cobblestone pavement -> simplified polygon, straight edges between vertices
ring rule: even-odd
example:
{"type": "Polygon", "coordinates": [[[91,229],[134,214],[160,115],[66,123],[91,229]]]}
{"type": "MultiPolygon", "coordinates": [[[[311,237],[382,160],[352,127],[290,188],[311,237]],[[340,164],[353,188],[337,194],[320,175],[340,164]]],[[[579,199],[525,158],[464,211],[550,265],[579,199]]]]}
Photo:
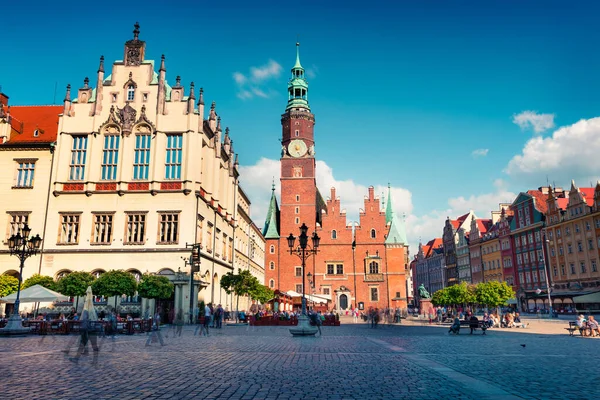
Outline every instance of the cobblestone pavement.
{"type": "MultiPolygon", "coordinates": [[[[449,336],[443,327],[415,326],[399,326],[371,329],[365,324],[347,324],[339,327],[323,327],[323,336],[314,338],[292,338],[286,327],[258,327],[254,328],[226,326],[221,330],[212,330],[209,337],[193,336],[193,328],[186,327],[181,338],[165,337],[166,347],[156,343],[145,347],[146,335],[123,336],[99,340],[100,350],[96,365],[92,355],[83,355],[77,363],[62,352],[74,338],[63,336],[0,338],[1,398],[6,399],[252,399],[564,399],[597,398],[600,394],[597,383],[600,373],[597,354],[600,339],[491,330],[485,335],[468,335],[465,329],[459,336],[449,336]]],[[[73,344],[70,354],[72,359],[75,349],[73,344]]]]}

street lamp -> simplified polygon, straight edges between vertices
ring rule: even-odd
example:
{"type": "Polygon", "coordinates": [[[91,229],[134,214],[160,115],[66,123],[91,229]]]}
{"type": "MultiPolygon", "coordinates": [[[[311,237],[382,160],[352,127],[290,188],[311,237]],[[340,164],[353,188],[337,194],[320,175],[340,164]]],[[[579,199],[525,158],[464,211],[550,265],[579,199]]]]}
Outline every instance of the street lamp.
{"type": "Polygon", "coordinates": [[[0,330],[4,333],[20,333],[27,332],[28,328],[23,327],[19,311],[20,301],[20,295],[23,271],[25,260],[30,257],[37,254],[40,248],[43,239],[38,234],[34,237],[30,237],[31,229],[26,223],[23,227],[16,235],[12,235],[8,240],[8,245],[10,252],[10,254],[18,257],[20,261],[20,267],[18,287],[16,300],[14,304],[14,311],[7,323],[6,327],[0,330]]]}
{"type": "MultiPolygon", "coordinates": [[[[542,255],[539,260],[540,263],[543,263],[544,267],[544,271],[547,289],[547,294],[549,305],[549,318],[552,318],[553,312],[551,293],[550,294],[551,289],[548,272],[546,266],[545,258],[543,254],[543,248],[542,251],[542,255]]],[[[540,291],[538,294],[542,292],[539,288],[538,290],[540,291]]]]}
{"type": "MultiPolygon", "coordinates": [[[[287,239],[290,254],[298,256],[301,260],[302,264],[302,314],[298,319],[298,326],[290,329],[290,333],[295,336],[300,336],[315,335],[318,329],[310,326],[307,315],[305,289],[305,270],[306,258],[316,254],[319,246],[320,238],[315,231],[311,236],[312,246],[308,246],[308,228],[304,222],[300,228],[299,244],[296,248],[295,245],[296,238],[291,232],[287,239]]],[[[312,276],[313,275],[309,275],[309,281],[312,276]]]]}

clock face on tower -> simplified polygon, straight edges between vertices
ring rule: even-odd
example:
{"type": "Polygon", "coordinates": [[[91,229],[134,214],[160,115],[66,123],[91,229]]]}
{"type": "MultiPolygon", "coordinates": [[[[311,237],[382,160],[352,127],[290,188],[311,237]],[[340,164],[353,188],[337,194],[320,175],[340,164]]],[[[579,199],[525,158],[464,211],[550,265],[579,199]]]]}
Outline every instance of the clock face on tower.
{"type": "Polygon", "coordinates": [[[306,154],[307,148],[306,144],[302,140],[296,139],[290,142],[288,146],[288,150],[289,154],[293,157],[300,157],[306,154]]]}

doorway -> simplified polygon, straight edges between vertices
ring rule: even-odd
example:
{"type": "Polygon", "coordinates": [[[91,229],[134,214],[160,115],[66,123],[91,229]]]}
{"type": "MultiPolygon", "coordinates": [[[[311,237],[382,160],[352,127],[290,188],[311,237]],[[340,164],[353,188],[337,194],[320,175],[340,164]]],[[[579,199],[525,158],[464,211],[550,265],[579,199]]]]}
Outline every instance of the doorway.
{"type": "Polygon", "coordinates": [[[348,308],[348,298],[346,294],[342,294],[339,298],[340,305],[340,309],[345,310],[349,309],[348,308]]]}

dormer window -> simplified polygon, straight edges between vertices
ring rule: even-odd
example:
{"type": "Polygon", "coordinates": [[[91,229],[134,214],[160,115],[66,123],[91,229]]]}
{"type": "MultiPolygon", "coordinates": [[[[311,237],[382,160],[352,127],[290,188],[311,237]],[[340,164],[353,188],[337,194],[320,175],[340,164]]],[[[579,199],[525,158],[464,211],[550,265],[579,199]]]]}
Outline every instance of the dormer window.
{"type": "Polygon", "coordinates": [[[134,85],[129,85],[127,89],[127,101],[134,101],[135,95],[135,89],[134,85]]]}

